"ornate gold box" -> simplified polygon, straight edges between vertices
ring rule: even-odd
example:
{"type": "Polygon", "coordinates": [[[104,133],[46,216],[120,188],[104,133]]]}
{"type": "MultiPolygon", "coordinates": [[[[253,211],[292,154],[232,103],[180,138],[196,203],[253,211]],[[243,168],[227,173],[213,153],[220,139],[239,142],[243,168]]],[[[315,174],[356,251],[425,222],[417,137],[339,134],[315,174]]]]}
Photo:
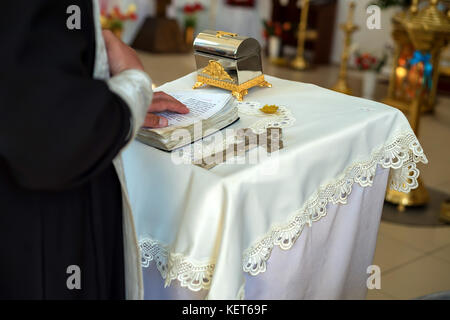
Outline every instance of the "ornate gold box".
{"type": "Polygon", "coordinates": [[[266,87],[271,87],[271,84],[265,81],[262,69],[261,54],[261,48],[257,40],[247,37],[243,37],[236,34],[220,31],[215,31],[207,30],[199,33],[194,42],[194,46],[197,71],[197,81],[193,88],[195,89],[205,85],[210,85],[222,88],[231,91],[233,95],[241,102],[244,96],[248,93],[248,89],[255,86],[266,87]]]}

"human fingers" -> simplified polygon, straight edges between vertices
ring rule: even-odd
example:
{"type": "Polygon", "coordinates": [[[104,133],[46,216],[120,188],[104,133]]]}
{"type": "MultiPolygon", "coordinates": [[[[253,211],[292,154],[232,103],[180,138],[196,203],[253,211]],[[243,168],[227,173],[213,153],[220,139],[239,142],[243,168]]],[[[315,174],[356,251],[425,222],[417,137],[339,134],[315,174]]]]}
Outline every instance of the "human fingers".
{"type": "Polygon", "coordinates": [[[168,119],[164,117],[151,113],[147,113],[146,116],[143,127],[150,128],[160,128],[168,126],[168,119]]]}

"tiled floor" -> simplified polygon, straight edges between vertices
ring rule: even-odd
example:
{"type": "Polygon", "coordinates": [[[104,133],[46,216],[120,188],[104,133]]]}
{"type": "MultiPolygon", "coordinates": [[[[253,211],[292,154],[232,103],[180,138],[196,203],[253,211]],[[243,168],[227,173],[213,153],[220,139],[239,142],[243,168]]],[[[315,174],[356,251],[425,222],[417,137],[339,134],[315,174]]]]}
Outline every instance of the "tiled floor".
{"type": "Polygon", "coordinates": [[[450,227],[408,227],[382,221],[379,231],[376,251],[373,264],[380,266],[382,274],[381,279],[381,290],[369,290],[367,299],[410,299],[436,292],[450,290],[450,227]]]}
{"type": "MultiPolygon", "coordinates": [[[[367,299],[407,299],[416,298],[427,294],[450,289],[450,226],[444,227],[411,227],[382,222],[380,226],[374,264],[379,265],[382,271],[381,290],[370,290],[367,299]]],[[[420,140],[429,160],[429,165],[420,167],[424,181],[427,186],[450,194],[450,97],[440,96],[435,109],[435,113],[423,116],[419,136],[420,140]]],[[[184,55],[152,55],[140,52],[146,70],[151,76],[156,86],[175,79],[195,70],[195,62],[192,54],[184,55]]],[[[328,88],[332,86],[336,80],[338,70],[337,66],[321,66],[304,72],[300,72],[274,66],[264,62],[264,73],[286,79],[312,83],[328,88]]],[[[357,71],[349,71],[349,84],[357,95],[361,90],[361,74],[357,71]]],[[[385,96],[387,88],[386,82],[382,82],[377,85],[376,99],[380,99],[385,96]]]]}

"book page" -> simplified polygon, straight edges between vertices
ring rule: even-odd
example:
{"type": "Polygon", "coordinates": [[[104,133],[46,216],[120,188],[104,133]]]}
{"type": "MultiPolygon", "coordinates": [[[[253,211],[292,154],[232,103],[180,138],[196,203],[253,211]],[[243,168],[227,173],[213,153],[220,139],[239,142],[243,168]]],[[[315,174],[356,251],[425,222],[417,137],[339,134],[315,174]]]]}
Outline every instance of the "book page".
{"type": "Polygon", "coordinates": [[[212,116],[221,110],[228,102],[231,98],[230,93],[211,93],[187,91],[178,91],[174,92],[165,92],[172,96],[187,106],[190,111],[188,114],[180,114],[164,111],[166,112],[155,113],[167,118],[169,122],[169,126],[187,126],[196,122],[210,118],[212,116]]]}

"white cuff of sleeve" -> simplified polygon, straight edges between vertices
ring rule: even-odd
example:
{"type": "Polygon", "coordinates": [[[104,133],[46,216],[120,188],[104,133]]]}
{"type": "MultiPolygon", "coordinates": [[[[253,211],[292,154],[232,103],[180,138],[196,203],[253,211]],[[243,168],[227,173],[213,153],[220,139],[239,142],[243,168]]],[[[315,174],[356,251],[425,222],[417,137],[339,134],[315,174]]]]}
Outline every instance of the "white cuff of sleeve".
{"type": "Polygon", "coordinates": [[[149,76],[143,71],[133,69],[124,71],[107,80],[107,83],[111,91],[115,92],[118,95],[126,102],[131,112],[131,124],[129,138],[133,139],[143,124],[149,107],[152,100],[152,82],[149,76]]]}

